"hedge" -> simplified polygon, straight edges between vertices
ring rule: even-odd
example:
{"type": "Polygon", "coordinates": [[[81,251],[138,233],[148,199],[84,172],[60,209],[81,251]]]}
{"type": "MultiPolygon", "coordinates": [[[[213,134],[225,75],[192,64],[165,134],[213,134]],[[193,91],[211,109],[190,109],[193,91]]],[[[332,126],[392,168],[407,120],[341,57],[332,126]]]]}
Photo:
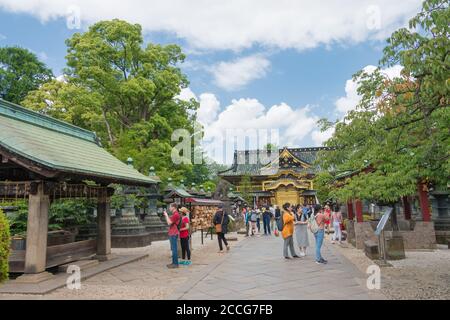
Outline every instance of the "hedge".
{"type": "Polygon", "coordinates": [[[10,237],[9,224],[7,219],[2,210],[0,208],[0,283],[8,279],[8,262],[10,251],[10,237]]]}

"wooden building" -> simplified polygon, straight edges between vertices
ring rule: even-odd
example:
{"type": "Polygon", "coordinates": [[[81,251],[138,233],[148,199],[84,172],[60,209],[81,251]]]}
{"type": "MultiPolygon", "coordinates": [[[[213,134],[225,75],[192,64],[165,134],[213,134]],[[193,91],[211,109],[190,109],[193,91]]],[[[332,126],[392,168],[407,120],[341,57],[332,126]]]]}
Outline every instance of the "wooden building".
{"type": "Polygon", "coordinates": [[[221,178],[231,183],[236,187],[236,191],[240,192],[242,180],[244,176],[249,176],[251,180],[251,193],[253,196],[253,205],[261,206],[264,205],[277,205],[281,207],[284,203],[288,202],[292,204],[317,204],[316,192],[314,188],[313,180],[317,169],[314,165],[318,152],[328,148],[288,148],[286,147],[277,151],[265,151],[259,150],[235,151],[233,163],[229,169],[220,173],[221,178]]]}
{"type": "Polygon", "coordinates": [[[45,272],[47,268],[66,263],[94,254],[99,261],[111,259],[110,198],[114,191],[109,185],[113,183],[118,184],[148,187],[158,183],[155,179],[143,175],[131,167],[126,165],[102,148],[100,143],[94,133],[32,111],[0,99],[0,198],[28,199],[28,212],[26,248],[23,252],[13,252],[10,261],[15,272],[25,272],[23,276],[17,279],[26,282],[38,282],[48,279],[51,275],[45,272]],[[62,198],[91,198],[97,200],[97,239],[84,241],[53,247],[47,246],[48,224],[48,210],[52,201],[62,198]]]}

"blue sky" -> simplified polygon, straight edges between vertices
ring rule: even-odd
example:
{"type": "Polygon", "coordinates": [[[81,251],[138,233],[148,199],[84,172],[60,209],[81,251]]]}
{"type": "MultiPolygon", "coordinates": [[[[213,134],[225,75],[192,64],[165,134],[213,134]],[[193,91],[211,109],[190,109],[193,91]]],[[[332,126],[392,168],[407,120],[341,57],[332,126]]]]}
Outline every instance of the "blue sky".
{"type": "Polygon", "coordinates": [[[353,74],[366,66],[378,64],[386,38],[392,31],[401,26],[419,10],[421,0],[406,0],[395,3],[385,0],[364,1],[348,0],[347,6],[336,0],[316,2],[300,0],[294,3],[290,1],[229,1],[206,4],[200,0],[186,2],[174,0],[162,1],[139,1],[117,2],[74,0],[22,1],[0,0],[0,46],[17,45],[32,50],[58,75],[62,74],[66,51],[65,40],[76,32],[82,32],[94,22],[103,19],[120,18],[143,25],[145,40],[160,43],[176,43],[182,46],[187,55],[186,63],[181,67],[190,80],[190,88],[182,94],[195,97],[201,104],[200,118],[211,136],[226,128],[242,127],[280,129],[279,144],[299,147],[320,145],[331,133],[320,134],[315,124],[318,118],[325,117],[334,120],[340,118],[357,103],[356,89],[350,80],[353,74]],[[74,12],[80,23],[80,29],[68,29],[67,20],[74,12]]]}

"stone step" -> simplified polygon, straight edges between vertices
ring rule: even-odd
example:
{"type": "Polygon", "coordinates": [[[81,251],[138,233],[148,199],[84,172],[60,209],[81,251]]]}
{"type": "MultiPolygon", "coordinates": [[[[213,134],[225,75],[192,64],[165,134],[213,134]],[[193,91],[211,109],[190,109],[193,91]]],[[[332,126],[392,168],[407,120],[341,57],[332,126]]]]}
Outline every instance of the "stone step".
{"type": "Polygon", "coordinates": [[[69,263],[62,265],[59,266],[58,269],[59,272],[66,273],[70,265],[75,265],[79,267],[81,271],[91,267],[95,266],[99,264],[99,261],[94,259],[90,259],[92,260],[80,260],[69,263]]]}

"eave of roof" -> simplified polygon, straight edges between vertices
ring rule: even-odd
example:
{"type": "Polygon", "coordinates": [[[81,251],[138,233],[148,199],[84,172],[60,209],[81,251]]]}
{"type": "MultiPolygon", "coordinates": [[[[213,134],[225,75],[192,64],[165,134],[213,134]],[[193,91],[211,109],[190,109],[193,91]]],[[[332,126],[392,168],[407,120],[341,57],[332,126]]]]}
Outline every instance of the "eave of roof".
{"type": "MultiPolygon", "coordinates": [[[[120,183],[134,185],[147,185],[160,182],[154,179],[143,175],[133,168],[128,166],[110,154],[100,146],[94,133],[89,131],[32,111],[6,101],[0,100],[0,141],[0,151],[7,153],[12,157],[11,161],[18,161],[22,163],[31,163],[52,173],[51,177],[67,176],[79,179],[94,180],[99,179],[104,183],[120,183]]],[[[34,171],[29,166],[27,170],[34,171]]]]}

